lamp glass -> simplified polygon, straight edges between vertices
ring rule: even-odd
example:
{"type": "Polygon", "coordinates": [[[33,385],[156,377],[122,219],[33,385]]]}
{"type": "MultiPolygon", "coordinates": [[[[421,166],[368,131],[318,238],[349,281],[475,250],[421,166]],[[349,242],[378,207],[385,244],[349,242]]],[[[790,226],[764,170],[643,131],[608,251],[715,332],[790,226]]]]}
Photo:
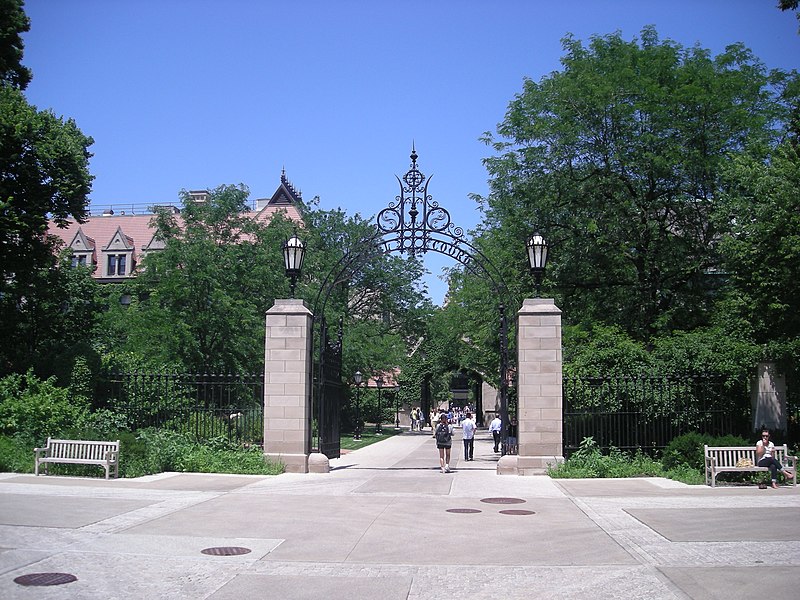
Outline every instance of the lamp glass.
{"type": "Polygon", "coordinates": [[[305,252],[305,243],[295,235],[294,235],[286,241],[284,245],[284,250],[285,268],[287,273],[301,273],[305,252]]]}
{"type": "Polygon", "coordinates": [[[534,234],[527,242],[527,247],[529,264],[532,271],[544,271],[547,261],[548,245],[542,236],[538,234],[534,234]]]}

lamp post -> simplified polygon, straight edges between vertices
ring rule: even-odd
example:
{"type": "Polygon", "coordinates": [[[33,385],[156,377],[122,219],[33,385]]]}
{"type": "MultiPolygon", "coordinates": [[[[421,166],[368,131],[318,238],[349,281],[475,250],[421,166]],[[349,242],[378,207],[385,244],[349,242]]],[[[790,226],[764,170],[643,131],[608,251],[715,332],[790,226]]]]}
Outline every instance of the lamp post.
{"type": "Polygon", "coordinates": [[[528,239],[526,244],[530,271],[534,278],[537,298],[540,295],[541,285],[547,262],[549,246],[543,237],[539,234],[535,233],[528,239]]]}
{"type": "Polygon", "coordinates": [[[297,280],[301,273],[305,254],[306,244],[297,236],[295,231],[292,237],[285,241],[283,247],[285,271],[286,276],[290,278],[291,286],[291,297],[294,299],[297,280]]]}
{"type": "Polygon", "coordinates": [[[398,399],[396,388],[395,389],[395,405],[396,411],[395,426],[395,430],[398,431],[400,430],[399,411],[399,397],[398,399]]]}
{"type": "Polygon", "coordinates": [[[354,382],[356,386],[356,420],[355,429],[353,437],[354,440],[361,440],[361,426],[360,403],[360,386],[363,380],[363,376],[360,371],[356,371],[353,377],[354,382]]]}
{"type": "Polygon", "coordinates": [[[378,390],[378,412],[376,426],[375,431],[376,435],[382,435],[381,420],[381,413],[382,409],[381,404],[381,394],[384,382],[381,376],[380,376],[375,379],[375,383],[378,390]]]}

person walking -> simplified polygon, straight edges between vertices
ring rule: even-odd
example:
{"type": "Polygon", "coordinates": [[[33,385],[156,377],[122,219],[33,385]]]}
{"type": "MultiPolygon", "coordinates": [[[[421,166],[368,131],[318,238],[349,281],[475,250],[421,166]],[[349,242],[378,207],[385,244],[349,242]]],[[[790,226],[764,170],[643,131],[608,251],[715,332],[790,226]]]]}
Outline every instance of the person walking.
{"type": "Polygon", "coordinates": [[[492,433],[494,445],[494,451],[495,453],[499,452],[499,446],[501,438],[502,422],[499,416],[500,415],[496,415],[489,425],[489,431],[492,433]]]}
{"type": "Polygon", "coordinates": [[[435,429],[435,436],[437,448],[439,453],[441,473],[450,473],[450,468],[449,464],[451,456],[451,452],[453,428],[448,421],[447,415],[442,413],[440,417],[439,422],[435,429]]]}
{"type": "Polygon", "coordinates": [[[465,461],[473,461],[474,441],[474,437],[476,426],[471,417],[471,413],[467,411],[461,423],[463,433],[464,455],[465,461]]]}
{"type": "Polygon", "coordinates": [[[778,460],[774,456],[774,444],[770,439],[770,432],[763,429],[761,438],[756,445],[756,464],[760,467],[768,467],[771,474],[771,478],[772,488],[778,488],[777,481],[777,473],[781,472],[787,479],[792,477],[792,473],[782,466],[778,460]]]}

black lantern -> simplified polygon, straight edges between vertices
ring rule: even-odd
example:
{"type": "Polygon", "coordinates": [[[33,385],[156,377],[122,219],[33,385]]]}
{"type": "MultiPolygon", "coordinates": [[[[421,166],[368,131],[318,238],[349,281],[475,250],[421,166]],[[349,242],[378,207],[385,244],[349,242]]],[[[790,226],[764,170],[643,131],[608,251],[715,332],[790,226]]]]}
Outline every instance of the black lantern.
{"type": "Polygon", "coordinates": [[[534,278],[537,296],[539,295],[542,281],[546,266],[548,255],[548,244],[540,234],[536,233],[530,237],[526,243],[530,270],[534,278]]]}
{"type": "Polygon", "coordinates": [[[355,440],[361,440],[361,426],[360,403],[360,386],[363,380],[363,374],[357,370],[353,376],[353,380],[356,386],[356,419],[355,430],[353,438],[355,440]]]}
{"type": "Polygon", "coordinates": [[[283,247],[285,270],[286,276],[290,278],[291,284],[291,297],[294,298],[296,285],[297,280],[301,273],[304,259],[306,244],[297,236],[295,231],[292,237],[286,240],[283,247]]]}
{"type": "Polygon", "coordinates": [[[376,426],[375,431],[376,435],[382,435],[381,418],[381,414],[382,410],[381,401],[382,390],[384,383],[383,378],[380,376],[375,379],[375,384],[377,388],[378,392],[378,410],[376,426]]]}

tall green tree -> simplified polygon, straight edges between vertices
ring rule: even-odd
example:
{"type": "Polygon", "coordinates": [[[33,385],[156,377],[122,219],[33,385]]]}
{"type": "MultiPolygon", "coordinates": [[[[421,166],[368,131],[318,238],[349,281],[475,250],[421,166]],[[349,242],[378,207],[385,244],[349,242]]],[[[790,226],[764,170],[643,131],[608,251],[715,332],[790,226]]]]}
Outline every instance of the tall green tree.
{"type": "Polygon", "coordinates": [[[731,45],[719,57],[698,46],[687,48],[668,40],[660,40],[654,28],[644,28],[639,40],[624,41],[619,33],[591,38],[587,46],[570,36],[564,39],[563,69],[536,81],[526,80],[494,135],[485,136],[498,154],[485,160],[491,179],[490,196],[480,199],[486,212],[483,234],[517,241],[497,261],[516,269],[508,278],[517,278],[524,267],[523,242],[536,229],[554,243],[547,275],[569,322],[618,324],[639,340],[674,328],[689,329],[706,323],[713,306],[716,281],[707,274],[721,264],[715,243],[721,233],[713,216],[718,207],[722,168],[731,155],[750,147],[770,148],[774,144],[789,113],[776,86],[788,75],[770,71],[740,44],[731,45]]]}
{"type": "Polygon", "coordinates": [[[730,295],[725,307],[738,317],[737,321],[746,323],[755,341],[762,344],[774,340],[800,339],[800,193],[800,158],[797,148],[788,142],[783,144],[766,160],[750,155],[741,155],[731,161],[725,172],[729,185],[721,197],[722,207],[719,218],[725,221],[726,231],[720,242],[724,270],[729,278],[728,290],[730,295]]]}
{"type": "Polygon", "coordinates": [[[18,0],[0,0],[0,334],[5,343],[0,351],[0,372],[25,370],[36,362],[36,356],[41,348],[67,344],[68,340],[46,337],[56,332],[36,321],[43,319],[51,323],[62,318],[56,307],[63,301],[71,302],[67,290],[55,285],[60,278],[55,277],[57,247],[53,237],[47,235],[48,218],[62,226],[70,218],[81,220],[86,217],[92,178],[88,166],[91,155],[87,148],[94,142],[81,132],[73,120],[56,117],[51,111],[40,111],[28,103],[22,91],[30,81],[30,72],[21,63],[23,49],[20,34],[28,30],[29,22],[18,0]]]}
{"type": "Polygon", "coordinates": [[[285,219],[276,218],[267,226],[257,222],[245,214],[249,192],[245,186],[222,185],[212,190],[205,202],[195,202],[187,192],[183,192],[183,208],[178,216],[164,210],[153,219],[157,234],[165,243],[164,249],[147,255],[143,261],[143,270],[132,288],[134,299],[128,310],[117,310],[108,318],[122,320],[108,330],[113,333],[105,342],[121,356],[130,356],[150,366],[179,365],[188,370],[203,372],[258,372],[263,362],[264,314],[278,296],[286,296],[288,285],[283,274],[281,244],[292,227],[285,219]]]}

